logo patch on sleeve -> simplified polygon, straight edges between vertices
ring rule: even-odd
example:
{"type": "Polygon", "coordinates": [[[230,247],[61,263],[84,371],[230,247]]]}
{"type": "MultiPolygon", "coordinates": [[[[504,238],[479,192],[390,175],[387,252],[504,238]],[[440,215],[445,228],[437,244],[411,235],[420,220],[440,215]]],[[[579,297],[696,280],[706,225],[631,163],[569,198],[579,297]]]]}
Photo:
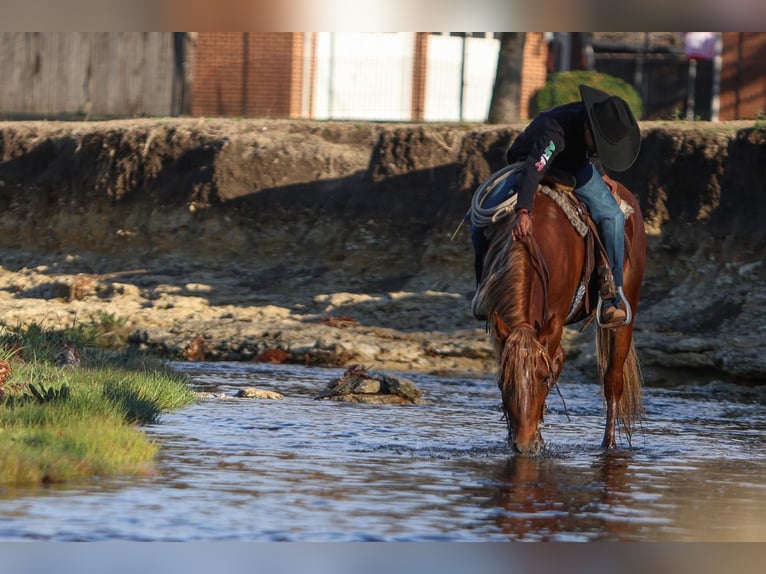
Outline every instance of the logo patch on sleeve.
{"type": "Polygon", "coordinates": [[[546,166],[551,157],[555,151],[556,148],[554,143],[551,139],[546,147],[544,151],[540,157],[539,161],[534,164],[538,172],[542,171],[546,166]]]}

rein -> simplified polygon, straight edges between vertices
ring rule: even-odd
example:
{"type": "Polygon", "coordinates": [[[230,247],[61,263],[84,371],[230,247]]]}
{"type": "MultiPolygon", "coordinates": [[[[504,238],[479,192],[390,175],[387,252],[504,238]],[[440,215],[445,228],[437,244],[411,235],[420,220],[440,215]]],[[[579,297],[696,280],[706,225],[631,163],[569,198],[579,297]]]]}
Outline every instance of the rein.
{"type": "Polygon", "coordinates": [[[530,261],[533,269],[537,274],[541,280],[543,292],[543,312],[541,325],[548,314],[548,292],[550,280],[550,273],[541,251],[537,240],[531,235],[521,238],[521,242],[525,247],[530,257],[530,261]]]}

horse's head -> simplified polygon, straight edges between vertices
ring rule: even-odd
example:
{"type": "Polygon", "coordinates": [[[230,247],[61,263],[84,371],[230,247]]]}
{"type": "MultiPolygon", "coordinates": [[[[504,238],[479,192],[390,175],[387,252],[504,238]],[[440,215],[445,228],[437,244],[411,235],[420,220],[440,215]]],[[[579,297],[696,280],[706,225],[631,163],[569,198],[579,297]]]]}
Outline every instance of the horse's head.
{"type": "Polygon", "coordinates": [[[540,453],[544,443],[538,426],[542,421],[547,396],[554,382],[554,366],[547,348],[540,342],[533,327],[525,323],[510,329],[496,313],[493,320],[496,343],[500,358],[498,382],[502,395],[504,412],[508,423],[509,441],[516,452],[525,455],[536,455],[540,453]]]}

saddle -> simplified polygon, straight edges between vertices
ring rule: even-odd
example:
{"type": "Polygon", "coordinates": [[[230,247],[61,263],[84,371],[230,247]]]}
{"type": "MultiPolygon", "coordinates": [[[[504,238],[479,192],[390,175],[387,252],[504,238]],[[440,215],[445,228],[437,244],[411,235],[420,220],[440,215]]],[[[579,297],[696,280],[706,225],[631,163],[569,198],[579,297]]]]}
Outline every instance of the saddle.
{"type": "MultiPolygon", "coordinates": [[[[601,240],[595,223],[591,217],[587,208],[573,193],[576,183],[575,177],[571,173],[551,169],[546,172],[539,186],[538,191],[550,197],[562,210],[578,233],[586,242],[585,259],[579,284],[564,323],[569,324],[588,319],[583,328],[590,322],[595,315],[599,315],[602,301],[621,297],[627,309],[628,317],[625,324],[630,322],[632,314],[629,304],[621,289],[616,289],[605,248],[601,240]],[[598,272],[594,272],[598,264],[598,272]]],[[[485,199],[495,192],[505,178],[524,167],[522,161],[504,167],[490,176],[474,193],[470,209],[463,220],[469,220],[478,227],[485,227],[507,217],[513,213],[517,198],[515,191],[494,207],[484,208],[485,199]]],[[[607,176],[602,177],[627,219],[633,212],[632,207],[623,200],[616,191],[616,183],[607,176]]],[[[599,326],[609,328],[621,326],[622,324],[601,324],[599,316],[599,326]]],[[[462,225],[462,221],[451,237],[454,238],[462,225]]]]}
{"type": "MultiPolygon", "coordinates": [[[[549,171],[543,179],[539,191],[551,198],[563,211],[574,228],[584,239],[586,243],[585,257],[580,282],[565,320],[565,324],[575,323],[587,318],[589,323],[598,307],[592,303],[598,293],[601,301],[618,297],[605,248],[601,240],[596,226],[585,204],[574,195],[575,180],[571,174],[549,171]],[[596,273],[597,261],[598,269],[596,273]]],[[[616,193],[616,187],[612,181],[606,178],[604,179],[626,218],[633,214],[633,209],[616,193]]]]}

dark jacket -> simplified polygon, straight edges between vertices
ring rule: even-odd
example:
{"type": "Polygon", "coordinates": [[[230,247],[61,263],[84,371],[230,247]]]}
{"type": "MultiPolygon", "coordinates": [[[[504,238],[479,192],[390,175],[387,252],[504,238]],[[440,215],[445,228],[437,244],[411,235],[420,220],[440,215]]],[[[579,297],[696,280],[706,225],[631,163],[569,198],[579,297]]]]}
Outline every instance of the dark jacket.
{"type": "Polygon", "coordinates": [[[508,164],[522,161],[526,163],[526,167],[519,180],[516,210],[525,209],[531,211],[535,192],[542,178],[551,168],[573,174],[589,161],[584,134],[584,124],[587,118],[585,107],[582,102],[573,102],[541,112],[514,141],[506,153],[508,164]]]}

